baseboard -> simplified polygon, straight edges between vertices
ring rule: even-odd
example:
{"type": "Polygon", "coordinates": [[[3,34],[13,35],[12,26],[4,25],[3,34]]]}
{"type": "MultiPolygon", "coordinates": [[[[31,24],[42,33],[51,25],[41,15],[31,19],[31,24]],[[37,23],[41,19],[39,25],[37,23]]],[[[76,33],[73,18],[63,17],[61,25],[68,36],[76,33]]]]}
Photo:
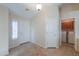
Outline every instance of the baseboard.
{"type": "Polygon", "coordinates": [[[28,42],[24,42],[14,47],[9,49],[9,51],[14,48],[19,47],[21,45],[25,44],[30,43],[29,40],[28,42]]]}
{"type": "Polygon", "coordinates": [[[19,45],[21,45],[30,43],[30,41],[26,42],[24,42],[19,45]]]}
{"type": "Polygon", "coordinates": [[[46,49],[56,49],[56,47],[49,47],[46,49]]]}

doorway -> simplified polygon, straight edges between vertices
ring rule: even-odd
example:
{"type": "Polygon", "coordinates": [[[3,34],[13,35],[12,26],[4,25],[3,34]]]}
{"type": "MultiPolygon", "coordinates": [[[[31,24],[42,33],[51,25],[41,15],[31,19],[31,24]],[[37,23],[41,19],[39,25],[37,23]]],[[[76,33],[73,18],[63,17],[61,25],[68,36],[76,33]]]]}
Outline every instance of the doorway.
{"type": "Polygon", "coordinates": [[[70,19],[65,19],[61,20],[61,27],[62,37],[62,41],[61,39],[62,43],[63,43],[71,45],[74,47],[75,41],[75,30],[74,32],[75,28],[74,25],[75,21],[74,20],[76,19],[72,18],[68,18],[70,19]]]}

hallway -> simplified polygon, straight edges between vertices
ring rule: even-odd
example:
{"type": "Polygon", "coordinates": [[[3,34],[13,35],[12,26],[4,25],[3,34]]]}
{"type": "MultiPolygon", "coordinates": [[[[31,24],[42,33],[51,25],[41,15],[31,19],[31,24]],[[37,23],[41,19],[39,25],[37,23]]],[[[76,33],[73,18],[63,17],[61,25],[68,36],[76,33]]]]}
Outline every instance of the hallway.
{"type": "Polygon", "coordinates": [[[21,45],[10,50],[9,56],[79,56],[79,53],[75,51],[73,47],[71,47],[73,46],[65,43],[61,45],[64,45],[57,49],[53,48],[51,48],[45,49],[35,44],[28,42],[30,43],[25,43],[21,45]]]}

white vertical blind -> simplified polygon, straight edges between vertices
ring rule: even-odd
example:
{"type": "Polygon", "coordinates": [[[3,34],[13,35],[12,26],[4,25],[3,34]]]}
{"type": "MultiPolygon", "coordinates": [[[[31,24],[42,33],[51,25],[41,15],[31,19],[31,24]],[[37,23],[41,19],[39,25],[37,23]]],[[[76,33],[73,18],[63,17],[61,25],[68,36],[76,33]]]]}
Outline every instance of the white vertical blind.
{"type": "Polygon", "coordinates": [[[12,39],[17,39],[18,37],[18,22],[16,21],[12,21],[12,39]]]}

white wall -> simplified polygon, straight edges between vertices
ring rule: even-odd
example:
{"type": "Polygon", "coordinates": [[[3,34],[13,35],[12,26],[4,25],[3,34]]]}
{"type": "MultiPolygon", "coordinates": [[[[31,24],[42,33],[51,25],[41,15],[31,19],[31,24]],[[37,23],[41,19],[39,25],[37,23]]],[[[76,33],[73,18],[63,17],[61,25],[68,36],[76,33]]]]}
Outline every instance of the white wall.
{"type": "Polygon", "coordinates": [[[61,19],[62,19],[75,18],[75,48],[77,51],[77,46],[78,42],[77,44],[77,39],[79,39],[79,4],[66,4],[62,6],[61,9],[61,19]]]}
{"type": "Polygon", "coordinates": [[[45,21],[44,16],[43,14],[45,13],[41,11],[42,12],[39,12],[35,15],[36,16],[32,18],[31,25],[32,26],[31,29],[32,33],[31,31],[32,39],[31,37],[32,42],[36,44],[41,46],[42,47],[46,46],[45,45],[45,23],[44,19],[45,21]]]}
{"type": "Polygon", "coordinates": [[[8,9],[5,7],[0,5],[0,56],[3,55],[7,55],[9,52],[8,48],[9,50],[9,47],[8,44],[9,46],[8,41],[9,41],[8,38],[8,18],[9,20],[8,15],[8,9]]]}
{"type": "Polygon", "coordinates": [[[30,23],[29,19],[26,19],[13,13],[14,12],[10,12],[10,17],[8,18],[10,18],[9,22],[10,20],[9,25],[9,30],[10,28],[9,37],[9,48],[12,48],[17,46],[23,43],[30,41],[30,23]],[[14,20],[18,22],[18,38],[16,39],[12,39],[12,27],[11,22],[14,20]]]}
{"type": "Polygon", "coordinates": [[[31,29],[32,33],[32,37],[31,40],[33,40],[35,41],[33,42],[41,46],[46,48],[49,47],[58,47],[59,43],[59,14],[58,7],[56,5],[50,4],[42,4],[42,10],[39,12],[37,12],[36,16],[31,19],[34,20],[30,22],[33,22],[31,24],[32,28],[31,26],[32,30],[31,29]],[[36,40],[34,40],[34,39],[35,39],[36,40]]]}

